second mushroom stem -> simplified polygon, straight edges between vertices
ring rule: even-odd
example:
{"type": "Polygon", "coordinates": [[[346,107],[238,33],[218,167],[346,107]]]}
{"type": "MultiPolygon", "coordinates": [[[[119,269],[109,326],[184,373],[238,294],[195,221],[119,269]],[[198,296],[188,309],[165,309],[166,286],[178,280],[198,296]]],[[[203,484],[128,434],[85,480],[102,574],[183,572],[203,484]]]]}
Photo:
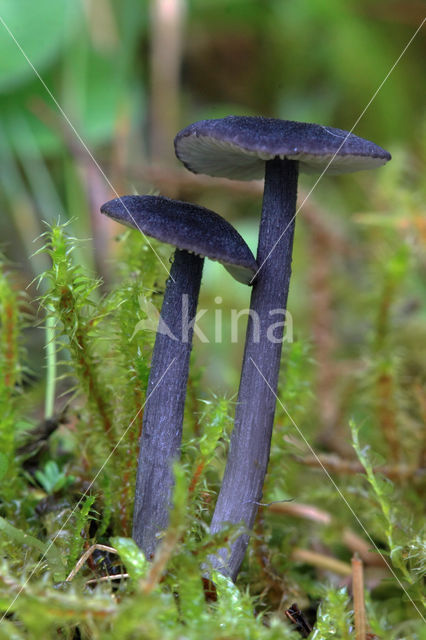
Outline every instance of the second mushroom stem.
{"type": "Polygon", "coordinates": [[[177,249],[174,255],[174,260],[167,283],[161,313],[161,325],[157,333],[152,359],[144,412],[136,485],[133,525],[133,537],[148,559],[152,558],[158,541],[157,533],[167,528],[173,482],[172,462],[178,458],[180,450],[186,389],[193,332],[192,321],[195,316],[202,274],[204,259],[186,251],[177,249]]]}
{"type": "Polygon", "coordinates": [[[260,501],[269,459],[272,430],[274,418],[285,314],[290,279],[297,191],[298,165],[296,161],[282,160],[277,157],[266,162],[264,192],[257,258],[259,269],[252,292],[246,340],[235,420],[225,472],[211,524],[212,533],[220,531],[226,523],[234,524],[243,523],[247,530],[232,543],[230,549],[220,549],[218,555],[210,558],[214,567],[235,580],[240,568],[249,540],[248,531],[252,528],[260,501]]]}

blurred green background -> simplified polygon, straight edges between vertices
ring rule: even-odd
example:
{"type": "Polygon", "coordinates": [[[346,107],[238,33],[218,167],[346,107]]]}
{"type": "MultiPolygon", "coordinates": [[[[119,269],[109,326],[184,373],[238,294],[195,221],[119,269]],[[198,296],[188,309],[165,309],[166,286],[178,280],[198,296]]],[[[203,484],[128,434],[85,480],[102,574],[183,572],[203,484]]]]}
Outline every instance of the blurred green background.
{"type": "MultiPolygon", "coordinates": [[[[117,235],[119,227],[99,215],[99,205],[117,194],[153,192],[193,201],[213,209],[233,222],[255,252],[262,186],[193,176],[175,161],[172,142],[176,131],[197,119],[237,114],[254,114],[306,121],[351,129],[424,17],[424,3],[410,0],[160,0],[0,0],[0,233],[2,249],[20,274],[18,286],[25,287],[46,267],[45,256],[31,256],[40,244],[34,241],[45,229],[42,221],[71,220],[71,233],[88,240],[80,250],[79,260],[102,276],[106,288],[116,279],[117,235]]],[[[337,420],[335,396],[344,372],[363,372],[362,351],[380,323],[380,303],[393,309],[389,320],[417,377],[423,382],[424,328],[425,224],[422,212],[426,131],[424,81],[425,38],[421,30],[353,131],[391,151],[394,160],[380,170],[337,177],[324,177],[304,205],[297,219],[293,273],[289,304],[294,337],[312,357],[319,415],[326,421],[337,420]],[[391,281],[392,294],[387,303],[386,292],[391,281]]],[[[236,393],[244,334],[244,320],[240,322],[238,343],[230,343],[230,307],[240,310],[248,306],[249,290],[234,282],[221,266],[207,262],[200,304],[209,310],[199,324],[211,344],[195,339],[194,358],[202,367],[205,392],[236,393]],[[214,345],[215,311],[222,313],[223,343],[214,345]]],[[[42,378],[44,364],[42,331],[28,333],[32,369],[42,378]]],[[[317,178],[301,176],[300,203],[317,178]]]]}
{"type": "MultiPolygon", "coordinates": [[[[190,174],[174,157],[173,139],[178,130],[198,119],[236,114],[262,115],[317,123],[350,130],[363,113],[353,132],[391,151],[392,161],[380,169],[339,176],[324,176],[311,192],[316,176],[301,176],[291,286],[284,348],[270,462],[264,493],[265,501],[291,500],[285,507],[306,506],[304,519],[267,514],[256,523],[256,538],[248,557],[250,591],[262,595],[272,583],[265,606],[273,612],[295,601],[314,612],[327,582],[340,588],[344,575],[331,578],[291,553],[308,549],[349,562],[353,548],[343,540],[348,526],[362,536],[369,531],[417,602],[424,573],[424,542],[419,534],[424,495],[426,396],[426,196],[425,27],[420,31],[394,69],[397,60],[425,17],[425,3],[413,0],[0,0],[0,255],[0,265],[17,291],[26,290],[26,298],[18,297],[25,320],[24,384],[31,393],[6,391],[6,435],[31,430],[38,439],[46,387],[56,414],[70,401],[70,423],[50,450],[50,469],[63,478],[91,479],[106,450],[96,444],[101,423],[84,396],[74,399],[70,378],[46,385],[46,344],[51,346],[50,374],[54,377],[53,344],[37,299],[43,292],[34,279],[50,266],[47,253],[38,253],[47,222],[70,221],[66,231],[80,240],[73,255],[89,274],[102,277],[103,285],[92,294],[96,301],[112,290],[98,313],[79,308],[96,366],[119,433],[142,400],[140,394],[146,374],[144,350],[137,364],[120,350],[113,305],[125,295],[113,287],[132,270],[138,237],[116,241],[124,229],[99,214],[100,205],[116,195],[153,192],[205,205],[232,221],[255,253],[262,196],[262,182],[235,182],[190,174]],[[379,473],[377,487],[369,493],[361,462],[367,451],[379,473]],[[354,509],[351,513],[324,475],[326,467],[354,509]],[[350,421],[361,429],[358,459],[351,444],[350,421]],[[327,510],[328,526],[308,515],[317,507],[327,510]],[[63,470],[62,437],[72,453],[63,470]],[[122,262],[125,241],[130,260],[126,271],[122,262]],[[359,515],[365,530],[352,517],[359,515]]],[[[209,343],[195,337],[184,433],[184,461],[190,470],[200,443],[216,417],[231,414],[238,387],[246,317],[240,319],[237,340],[231,340],[230,313],[248,308],[250,289],[234,281],[221,265],[206,261],[199,307],[207,310],[199,324],[209,343]]],[[[421,619],[387,572],[370,559],[366,564],[366,584],[375,608],[377,638],[406,638],[421,619]]],[[[64,516],[35,511],[49,497],[18,478],[19,459],[9,475],[11,521],[27,531],[27,519],[37,540],[50,539],[64,516]]],[[[117,456],[95,487],[105,528],[112,513],[120,536],[131,507],[129,464],[117,456]]],[[[58,628],[78,599],[60,609],[46,590],[45,576],[41,592],[29,591],[16,619],[41,624],[48,609],[58,628]]],[[[205,498],[217,490],[226,450],[222,442],[213,461],[206,466],[205,498]]],[[[161,294],[167,275],[145,248],[143,277],[161,294]]],[[[6,540],[16,575],[28,582],[27,549],[21,554],[22,538],[6,540]]],[[[133,610],[123,598],[122,623],[140,617],[141,595],[136,591],[133,610]]],[[[87,542],[79,516],[70,538],[87,542]]],[[[57,371],[76,375],[75,356],[57,371]]],[[[122,449],[136,450],[132,429],[122,449]]],[[[172,250],[155,244],[166,264],[172,250]]],[[[139,343],[148,350],[154,336],[148,333],[139,343]]],[[[96,540],[108,541],[106,529],[98,529],[96,540]]],[[[140,346],[127,341],[131,355],[140,346]]],[[[58,360],[71,358],[64,347],[58,360]]],[[[74,484],[80,497],[84,484],[74,484]]]]}

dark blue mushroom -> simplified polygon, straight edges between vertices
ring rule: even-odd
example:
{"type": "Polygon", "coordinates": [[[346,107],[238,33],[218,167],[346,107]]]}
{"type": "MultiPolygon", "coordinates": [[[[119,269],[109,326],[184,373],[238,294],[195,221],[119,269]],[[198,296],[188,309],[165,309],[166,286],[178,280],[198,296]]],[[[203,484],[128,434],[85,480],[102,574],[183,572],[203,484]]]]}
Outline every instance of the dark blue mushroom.
{"type": "Polygon", "coordinates": [[[238,281],[249,284],[257,268],[257,264],[249,248],[233,226],[216,213],[199,206],[155,196],[124,196],[102,204],[101,212],[121,223],[139,230],[145,234],[176,247],[169,278],[166,285],[161,313],[162,331],[157,333],[153,354],[145,404],[137,474],[133,523],[133,537],[148,559],[152,559],[158,540],[158,534],[167,527],[173,481],[172,464],[179,457],[186,390],[193,331],[191,323],[196,314],[204,257],[221,262],[238,281]]]}
{"type": "MultiPolygon", "coordinates": [[[[259,322],[260,332],[249,316],[235,421],[224,477],[211,524],[211,532],[218,532],[227,523],[244,525],[247,531],[252,529],[261,497],[270,451],[284,324],[277,322],[277,309],[284,315],[290,281],[298,176],[298,172],[338,174],[377,167],[386,163],[391,157],[389,153],[375,144],[342,130],[319,125],[259,117],[230,116],[220,120],[203,120],[190,125],[178,133],[175,139],[175,154],[191,172],[243,180],[265,177],[257,256],[259,268],[252,291],[251,310],[259,322]],[[277,324],[271,337],[272,324],[277,324]]],[[[222,549],[212,561],[213,565],[234,579],[237,575],[250,537],[245,532],[232,544],[230,550],[222,549]]]]}

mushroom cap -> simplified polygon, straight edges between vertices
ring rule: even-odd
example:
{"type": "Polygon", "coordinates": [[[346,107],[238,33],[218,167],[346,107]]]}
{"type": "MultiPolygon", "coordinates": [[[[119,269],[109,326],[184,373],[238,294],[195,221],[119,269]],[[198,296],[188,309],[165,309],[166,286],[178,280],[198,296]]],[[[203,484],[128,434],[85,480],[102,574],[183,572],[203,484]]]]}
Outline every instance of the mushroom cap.
{"type": "Polygon", "coordinates": [[[332,159],[332,161],[326,172],[333,174],[352,172],[381,166],[391,159],[391,155],[385,150],[373,143],[346,131],[320,125],[253,116],[229,116],[222,119],[202,120],[189,125],[178,133],[174,141],[176,155],[191,172],[243,180],[255,179],[264,177],[264,162],[277,157],[299,161],[299,171],[307,173],[321,173],[332,159]]]}
{"type": "Polygon", "coordinates": [[[140,196],[134,195],[113,199],[102,205],[100,210],[109,217],[123,224],[139,230],[146,235],[181,249],[222,263],[235,279],[248,285],[258,269],[256,261],[250,249],[236,229],[219,215],[206,208],[188,203],[174,200],[159,196],[140,196]]]}

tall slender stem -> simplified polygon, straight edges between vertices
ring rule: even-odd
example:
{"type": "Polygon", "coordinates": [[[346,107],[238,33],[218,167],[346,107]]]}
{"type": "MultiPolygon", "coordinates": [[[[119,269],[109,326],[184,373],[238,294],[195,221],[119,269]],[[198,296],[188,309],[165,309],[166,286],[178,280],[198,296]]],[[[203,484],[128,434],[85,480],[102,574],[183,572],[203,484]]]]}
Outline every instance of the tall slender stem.
{"type": "MultiPolygon", "coordinates": [[[[291,269],[298,173],[298,162],[277,158],[266,162],[264,192],[257,258],[260,269],[257,280],[253,286],[240,385],[234,425],[225,473],[211,524],[211,532],[222,530],[224,523],[243,523],[249,531],[254,523],[268,465],[276,398],[260,374],[259,369],[273,390],[277,389],[285,314],[291,269]]],[[[213,565],[232,578],[236,578],[250,538],[248,533],[240,536],[231,546],[230,551],[221,548],[218,557],[211,558],[213,565]]]]}
{"type": "Polygon", "coordinates": [[[196,312],[204,259],[177,248],[167,284],[161,312],[162,328],[157,334],[153,353],[144,414],[137,473],[133,526],[133,537],[148,559],[152,559],[158,540],[156,535],[167,527],[173,481],[172,463],[179,455],[181,440],[185,398],[193,331],[190,325],[196,312]]]}
{"type": "Polygon", "coordinates": [[[364,587],[363,564],[357,553],[352,558],[352,585],[354,609],[355,635],[356,640],[366,640],[367,632],[366,612],[365,607],[364,587]]]}

